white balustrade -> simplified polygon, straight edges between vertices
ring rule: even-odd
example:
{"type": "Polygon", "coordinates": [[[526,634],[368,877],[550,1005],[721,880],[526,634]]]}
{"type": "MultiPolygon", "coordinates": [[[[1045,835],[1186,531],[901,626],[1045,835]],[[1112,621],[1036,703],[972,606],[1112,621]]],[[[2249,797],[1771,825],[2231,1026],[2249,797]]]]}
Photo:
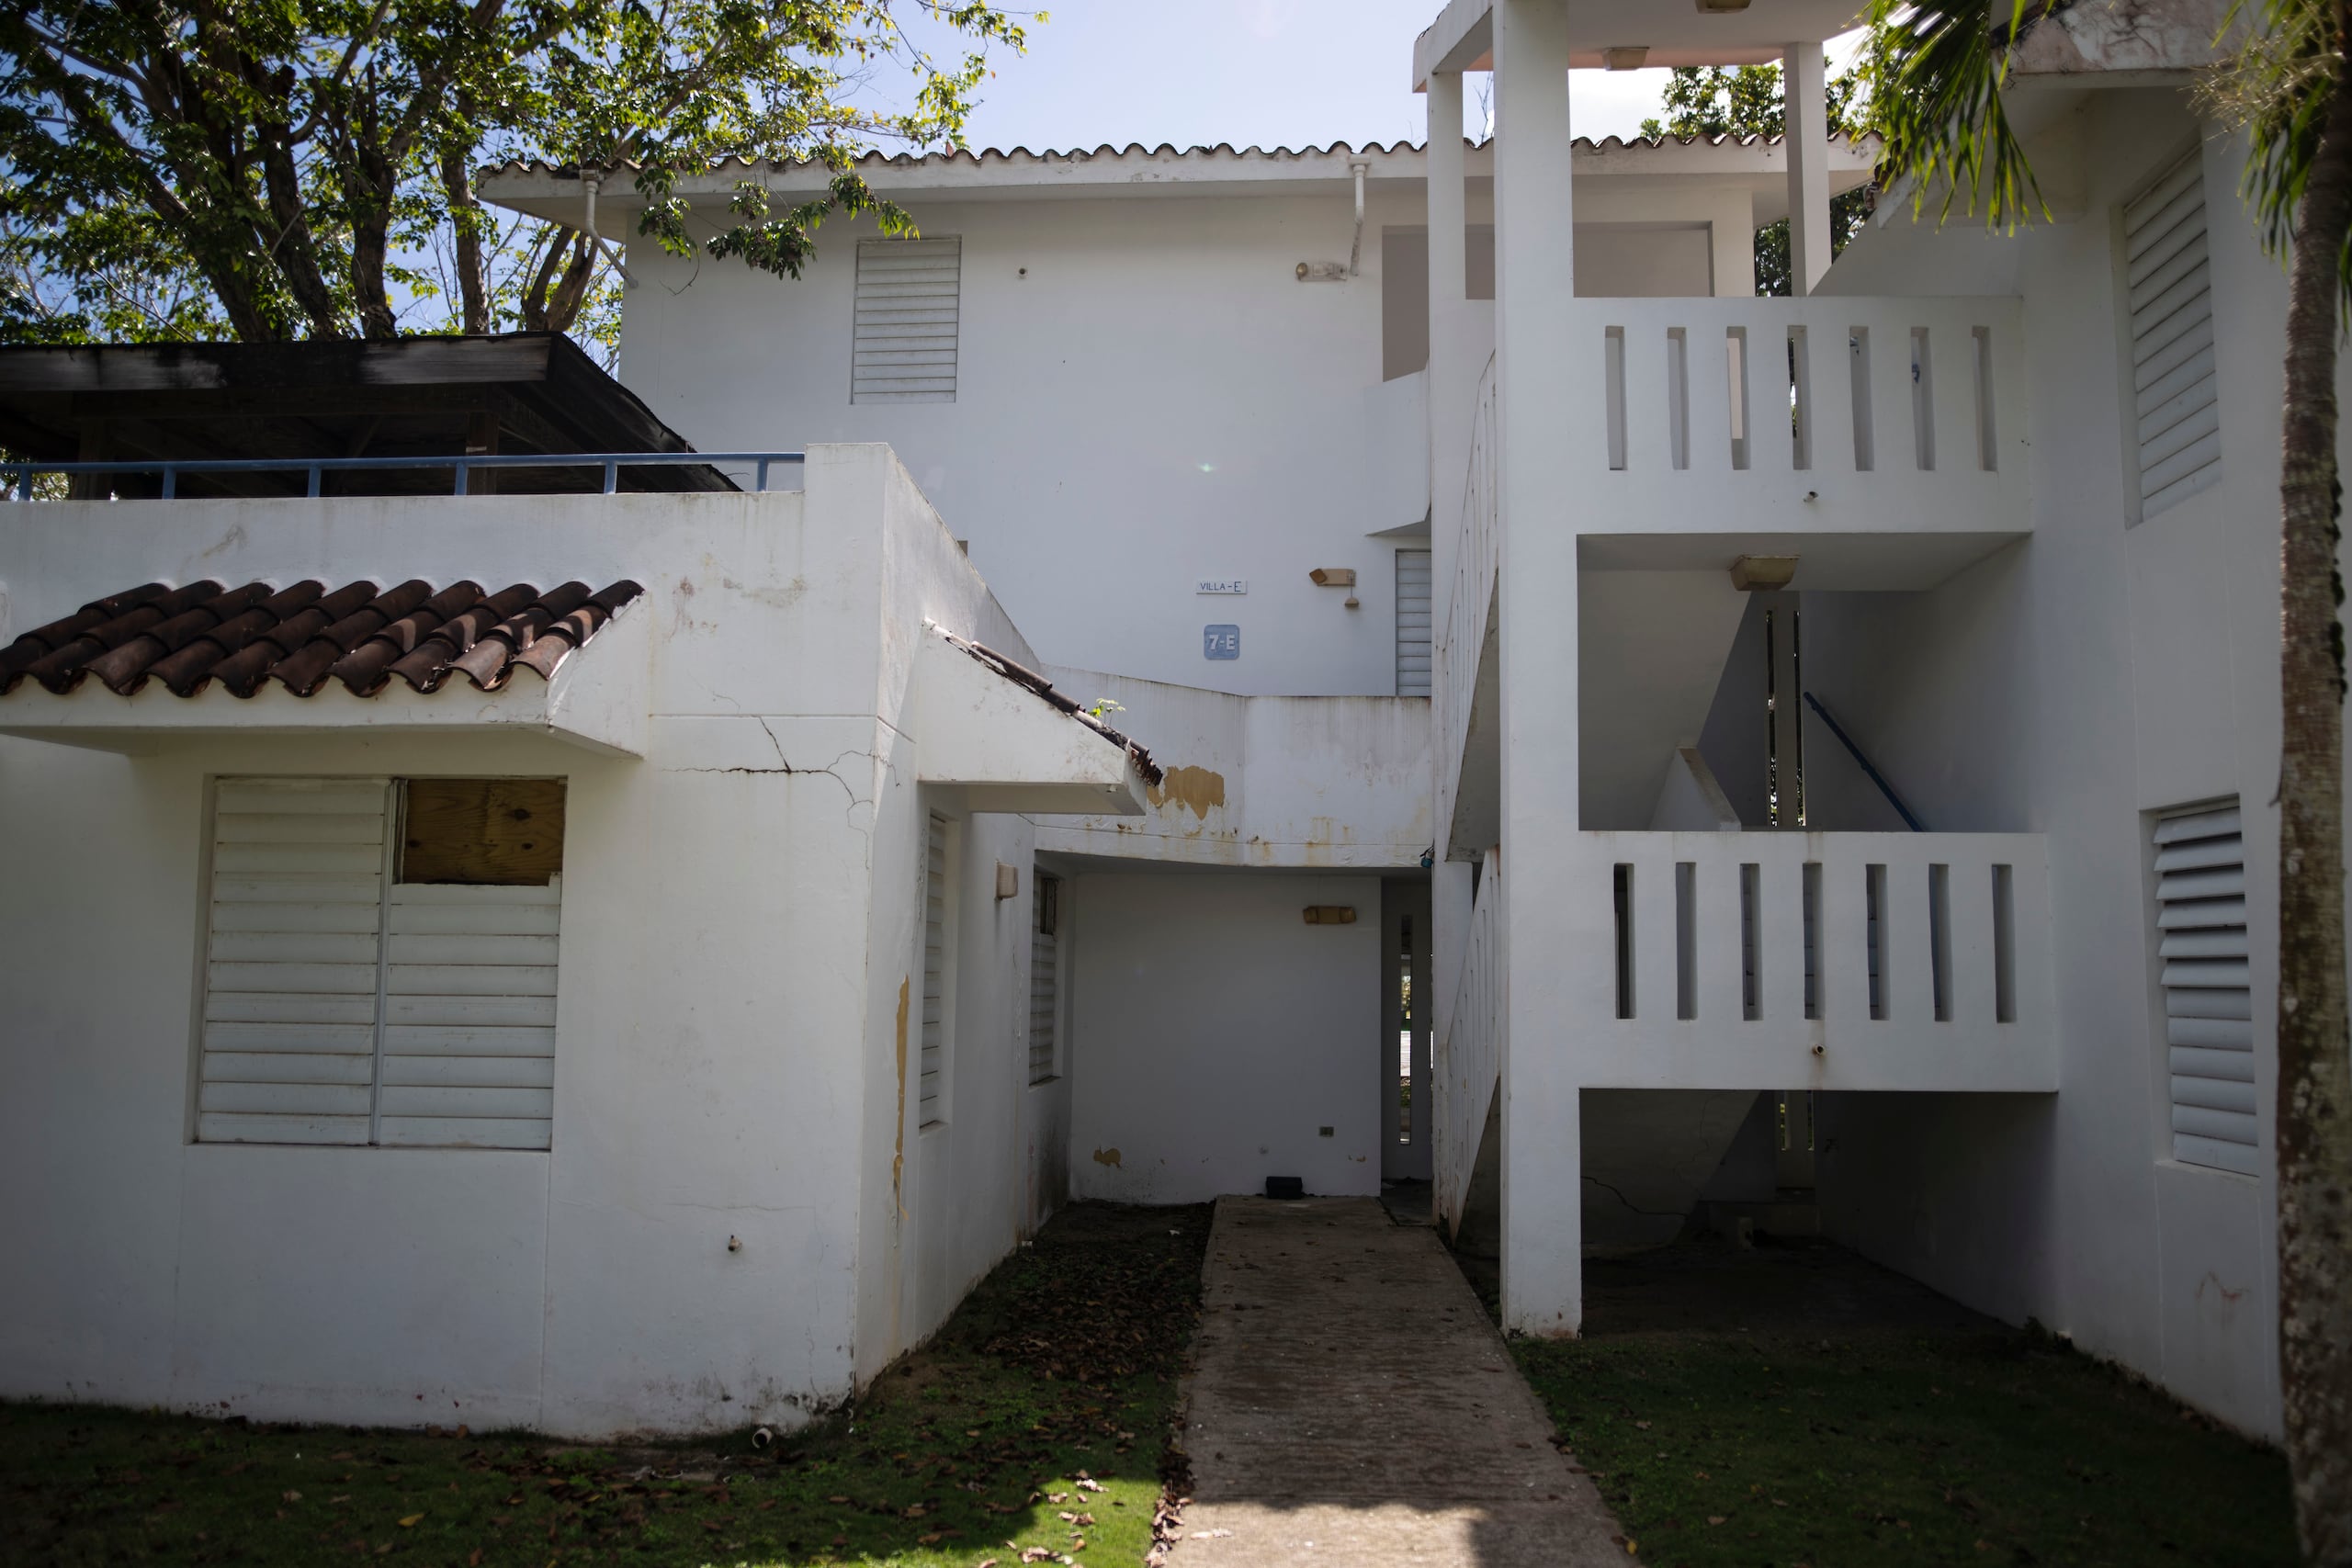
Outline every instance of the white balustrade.
{"type": "Polygon", "coordinates": [[[1433,1167],[1439,1212],[1450,1227],[1460,1224],[1487,1113],[1498,1078],[1504,1024],[1502,987],[1503,946],[1499,926],[1502,890],[1499,859],[1491,848],[1487,853],[1468,929],[1459,983],[1433,1043],[1433,1167]]]}
{"type": "Polygon", "coordinates": [[[1590,373],[1562,432],[1592,483],[1562,502],[1576,528],[1584,533],[2023,532],[2030,529],[2021,305],[2006,298],[1867,299],[1818,296],[1803,299],[1588,299],[1576,304],[1590,373]]]}
{"type": "Polygon", "coordinates": [[[1566,987],[1578,1078],[1590,1087],[2047,1091],[2057,1087],[2044,842],[2038,835],[1758,832],[1696,833],[1583,832],[1569,899],[1573,975],[1566,987]]]}
{"type": "Polygon", "coordinates": [[[1475,696],[1479,663],[1494,604],[1501,540],[1498,503],[1499,471],[1495,362],[1490,355],[1477,389],[1458,537],[1453,553],[1454,570],[1442,620],[1433,649],[1433,733],[1439,747],[1437,818],[1442,835],[1451,821],[1475,696]]]}

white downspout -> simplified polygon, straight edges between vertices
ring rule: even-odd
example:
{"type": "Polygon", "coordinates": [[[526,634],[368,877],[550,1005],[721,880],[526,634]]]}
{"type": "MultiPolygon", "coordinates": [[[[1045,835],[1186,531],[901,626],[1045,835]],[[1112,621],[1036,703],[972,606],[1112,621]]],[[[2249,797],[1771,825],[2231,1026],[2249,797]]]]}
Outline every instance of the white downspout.
{"type": "Polygon", "coordinates": [[[617,247],[601,237],[596,226],[596,205],[602,180],[602,173],[583,170],[581,176],[584,193],[584,217],[582,230],[595,250],[608,258],[628,287],[637,287],[637,281],[628,272],[617,247]]]}
{"type": "Polygon", "coordinates": [[[1365,185],[1368,163],[1358,159],[1350,164],[1353,177],[1354,207],[1354,232],[1348,272],[1350,278],[1359,276],[1362,239],[1365,215],[1365,185]]]}

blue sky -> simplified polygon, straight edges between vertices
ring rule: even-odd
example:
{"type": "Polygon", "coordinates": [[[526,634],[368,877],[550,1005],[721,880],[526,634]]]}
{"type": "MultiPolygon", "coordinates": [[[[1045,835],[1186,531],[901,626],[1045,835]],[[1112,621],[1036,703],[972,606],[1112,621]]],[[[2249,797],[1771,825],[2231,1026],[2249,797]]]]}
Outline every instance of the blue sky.
{"type": "MultiPolygon", "coordinates": [[[[1069,0],[1047,6],[1051,20],[1032,29],[1028,55],[1005,58],[967,133],[973,146],[1065,150],[1130,141],[1275,146],[1422,139],[1425,124],[1422,99],[1409,90],[1411,42],[1441,8],[1439,0],[1069,0]]],[[[1630,136],[1657,107],[1666,72],[1577,73],[1573,103],[1577,134],[1630,136]]]]}

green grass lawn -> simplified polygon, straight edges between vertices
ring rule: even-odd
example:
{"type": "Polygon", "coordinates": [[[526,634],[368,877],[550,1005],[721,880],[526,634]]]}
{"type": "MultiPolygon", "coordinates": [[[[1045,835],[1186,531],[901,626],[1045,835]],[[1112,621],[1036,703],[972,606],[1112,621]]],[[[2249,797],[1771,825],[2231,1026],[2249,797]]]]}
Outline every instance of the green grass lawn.
{"type": "Polygon", "coordinates": [[[1913,1564],[2290,1567],[2296,1562],[2285,1463],[2278,1455],[2188,1416],[2176,1404],[2103,1364],[2024,1332],[1990,1328],[1967,1332],[1700,1332],[1622,1333],[1571,1342],[1514,1341],[1514,1353],[1578,1462],[1589,1469],[1644,1562],[1694,1568],[1883,1568],[1913,1564]]]}
{"type": "Polygon", "coordinates": [[[1195,1319],[1209,1210],[1122,1210],[1082,1204],[1066,1211],[990,1275],[930,1345],[887,1373],[856,1405],[763,1452],[746,1433],[687,1443],[596,1449],[555,1445],[526,1436],[262,1426],[76,1406],[0,1404],[0,1561],[74,1567],[147,1562],[288,1565],[377,1557],[448,1565],[883,1563],[924,1568],[1044,1561],[1137,1564],[1149,1550],[1181,1359],[1195,1319]]]}

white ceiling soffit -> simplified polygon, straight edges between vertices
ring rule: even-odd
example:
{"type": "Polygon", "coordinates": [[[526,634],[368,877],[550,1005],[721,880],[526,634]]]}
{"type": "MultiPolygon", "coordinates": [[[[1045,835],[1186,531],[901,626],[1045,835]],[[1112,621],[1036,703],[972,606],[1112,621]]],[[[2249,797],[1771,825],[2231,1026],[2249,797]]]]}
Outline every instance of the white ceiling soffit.
{"type": "Polygon", "coordinates": [[[1698,571],[1725,574],[1739,556],[1794,555],[1800,559],[1792,590],[1827,592],[1917,592],[1935,588],[1962,570],[2028,536],[2020,532],[1984,532],[1909,534],[1760,534],[1584,535],[1578,541],[1578,562],[1581,572],[1698,571]]]}
{"type": "MultiPolygon", "coordinates": [[[[1731,65],[1777,61],[1787,43],[1823,41],[1858,26],[1860,0],[1753,0],[1737,11],[1702,12],[1694,0],[1567,0],[1572,66],[1600,69],[1604,49],[1645,47],[1647,66],[1731,65]]],[[[1453,0],[1417,40],[1413,59],[1413,87],[1423,91],[1431,71],[1485,71],[1492,68],[1492,0],[1453,0]]]]}

